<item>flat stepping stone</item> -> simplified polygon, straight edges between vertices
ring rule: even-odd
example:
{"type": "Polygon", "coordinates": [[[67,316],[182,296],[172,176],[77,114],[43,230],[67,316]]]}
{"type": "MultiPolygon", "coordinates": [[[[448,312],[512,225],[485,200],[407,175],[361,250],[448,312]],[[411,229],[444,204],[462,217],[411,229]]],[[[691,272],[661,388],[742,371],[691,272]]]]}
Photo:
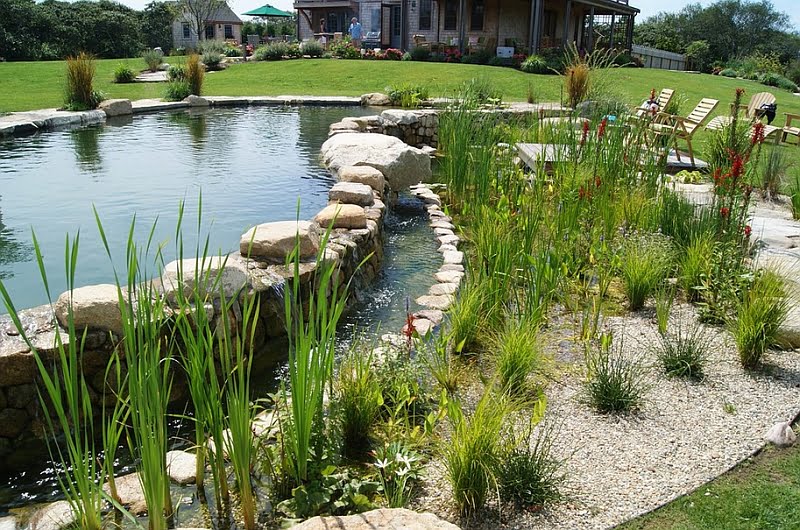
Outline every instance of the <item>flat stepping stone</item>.
{"type": "Polygon", "coordinates": [[[358,229],[366,228],[367,224],[366,212],[363,207],[353,204],[331,204],[318,213],[314,219],[321,227],[326,228],[330,227],[335,228],[358,229]]]}
{"type": "Polygon", "coordinates": [[[440,267],[439,271],[444,272],[450,271],[454,271],[463,273],[465,270],[464,266],[461,264],[445,264],[440,267]]]}
{"type": "Polygon", "coordinates": [[[454,251],[448,251],[443,253],[444,264],[460,264],[463,262],[464,256],[463,252],[458,251],[452,252],[454,251]]]}
{"type": "Polygon", "coordinates": [[[429,295],[425,295],[416,299],[416,302],[420,305],[433,309],[444,310],[448,309],[452,304],[455,298],[451,295],[441,295],[435,296],[429,295]]]}
{"type": "Polygon", "coordinates": [[[435,274],[436,282],[445,283],[460,283],[461,279],[463,278],[464,274],[463,272],[453,271],[440,271],[435,274]]]}
{"type": "Polygon", "coordinates": [[[430,224],[431,228],[438,229],[446,229],[451,230],[451,231],[455,229],[455,226],[449,222],[443,221],[435,221],[430,224]]]}
{"type": "Polygon", "coordinates": [[[430,295],[435,296],[453,294],[457,292],[459,285],[455,283],[439,283],[430,287],[429,292],[430,295]]]}
{"type": "Polygon", "coordinates": [[[255,259],[264,259],[278,263],[284,263],[287,256],[292,253],[299,241],[299,253],[301,259],[307,259],[317,255],[319,248],[319,227],[314,223],[307,221],[282,221],[276,222],[259,224],[243,234],[240,240],[240,253],[244,256],[249,256],[255,259]]]}
{"type": "Polygon", "coordinates": [[[448,252],[453,252],[457,251],[457,247],[451,244],[443,244],[436,250],[441,253],[448,252]]]}
{"type": "Polygon", "coordinates": [[[347,204],[353,204],[361,206],[372,206],[374,202],[373,190],[369,185],[353,182],[339,182],[333,186],[329,192],[329,200],[347,204]]]}
{"type": "Polygon", "coordinates": [[[443,236],[454,235],[454,233],[452,229],[442,228],[434,228],[434,232],[436,236],[443,236]]]}
{"type": "Polygon", "coordinates": [[[453,234],[449,234],[451,235],[443,235],[438,237],[438,241],[442,244],[449,244],[456,245],[460,242],[460,238],[453,234]]]}
{"type": "Polygon", "coordinates": [[[438,325],[442,322],[444,318],[444,314],[442,310],[428,309],[416,311],[413,315],[415,318],[424,319],[431,321],[434,325],[438,325]]]}

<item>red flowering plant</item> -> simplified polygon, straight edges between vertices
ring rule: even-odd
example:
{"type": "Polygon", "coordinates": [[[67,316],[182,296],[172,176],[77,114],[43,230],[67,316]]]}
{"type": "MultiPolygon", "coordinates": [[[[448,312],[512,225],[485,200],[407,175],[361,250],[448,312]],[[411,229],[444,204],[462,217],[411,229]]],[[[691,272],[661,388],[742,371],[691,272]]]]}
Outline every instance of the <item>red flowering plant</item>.
{"type": "Polygon", "coordinates": [[[388,60],[394,60],[398,61],[402,60],[403,54],[401,50],[393,48],[388,48],[385,52],[385,58],[388,60]]]}
{"type": "MultiPolygon", "coordinates": [[[[757,122],[753,128],[748,142],[740,142],[738,129],[739,125],[738,112],[734,110],[731,116],[731,122],[725,131],[725,157],[713,171],[713,178],[716,206],[719,213],[720,231],[728,234],[733,237],[747,239],[750,232],[745,222],[748,212],[752,188],[748,181],[749,172],[755,171],[758,166],[765,134],[765,129],[763,123],[757,122]]],[[[733,108],[738,110],[745,92],[737,87],[733,108]]],[[[749,131],[749,124],[745,124],[749,131]]]]}
{"type": "Polygon", "coordinates": [[[454,47],[450,47],[445,49],[444,54],[444,62],[454,62],[459,63],[461,62],[462,54],[459,49],[454,47]]]}

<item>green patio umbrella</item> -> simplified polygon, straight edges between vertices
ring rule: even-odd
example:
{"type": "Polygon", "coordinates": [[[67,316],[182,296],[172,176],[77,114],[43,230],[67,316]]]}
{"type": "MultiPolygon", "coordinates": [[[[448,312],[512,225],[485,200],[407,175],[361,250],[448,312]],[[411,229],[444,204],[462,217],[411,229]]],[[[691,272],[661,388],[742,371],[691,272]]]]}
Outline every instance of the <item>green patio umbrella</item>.
{"type": "Polygon", "coordinates": [[[243,13],[243,15],[263,17],[281,17],[288,18],[293,17],[293,13],[287,12],[276,8],[268,4],[264,5],[247,12],[243,13]]]}

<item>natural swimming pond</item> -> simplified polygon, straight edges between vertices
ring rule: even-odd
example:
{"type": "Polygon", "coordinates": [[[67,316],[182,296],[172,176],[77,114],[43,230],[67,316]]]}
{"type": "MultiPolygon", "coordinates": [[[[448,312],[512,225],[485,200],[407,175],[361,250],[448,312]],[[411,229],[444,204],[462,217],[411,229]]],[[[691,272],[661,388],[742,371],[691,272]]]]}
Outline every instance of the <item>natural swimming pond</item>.
{"type": "Polygon", "coordinates": [[[177,222],[179,201],[186,199],[187,234],[193,232],[201,190],[203,216],[213,252],[236,250],[241,233],[254,224],[295,218],[298,198],[301,218],[310,218],[325,205],[332,178],[318,162],[319,148],[327,137],[328,126],[344,117],[368,114],[370,110],[359,107],[255,107],[161,113],[113,120],[104,125],[62,131],[0,141],[0,275],[19,309],[47,303],[30,238],[34,228],[48,269],[52,296],[57,297],[64,289],[64,234],[80,232],[80,249],[76,285],[114,282],[110,264],[102,245],[92,210],[94,204],[102,220],[118,267],[124,266],[125,241],[134,213],[137,218],[136,240],[143,242],[154,220],[159,219],[154,241],[164,243],[165,261],[174,259],[174,241],[170,240],[177,222]]]}
{"type": "MultiPolygon", "coordinates": [[[[168,240],[174,229],[180,199],[187,197],[187,222],[193,223],[197,208],[196,196],[202,190],[204,215],[214,248],[233,251],[245,229],[255,223],[294,218],[298,196],[302,198],[300,216],[308,219],[327,203],[327,192],[333,182],[329,174],[317,164],[317,150],[327,136],[328,123],[366,112],[358,108],[324,108],[276,109],[260,108],[150,115],[123,123],[59,132],[0,143],[0,210],[5,224],[0,237],[0,272],[20,308],[46,302],[30,244],[29,226],[34,225],[51,274],[51,289],[55,297],[63,290],[63,235],[81,228],[81,260],[77,285],[114,280],[94,223],[91,204],[96,204],[118,254],[123,253],[128,224],[134,213],[142,220],[137,240],[144,240],[152,220],[159,215],[158,241],[168,240]],[[253,130],[260,123],[286,119],[283,129],[272,123],[270,137],[253,130]],[[89,137],[93,155],[87,159],[77,145],[89,137]],[[205,131],[195,145],[192,127],[205,131]],[[22,184],[26,181],[41,192],[34,193],[22,184]],[[197,161],[209,157],[208,165],[197,161]]],[[[393,209],[385,215],[385,256],[378,276],[368,288],[353,294],[358,300],[342,319],[340,336],[344,347],[357,328],[399,333],[404,323],[406,302],[426,293],[440,260],[421,200],[402,194],[393,209]]],[[[43,446],[31,448],[7,461],[0,473],[0,517],[9,509],[60,498],[54,467],[42,457],[43,446]]],[[[273,355],[260,356],[252,384],[260,397],[275,389],[286,359],[285,345],[275,344],[273,355]]],[[[172,419],[174,440],[179,446],[186,444],[187,428],[172,419]]],[[[131,471],[124,457],[117,472],[131,471]]],[[[166,244],[167,260],[172,245],[166,244]]]]}

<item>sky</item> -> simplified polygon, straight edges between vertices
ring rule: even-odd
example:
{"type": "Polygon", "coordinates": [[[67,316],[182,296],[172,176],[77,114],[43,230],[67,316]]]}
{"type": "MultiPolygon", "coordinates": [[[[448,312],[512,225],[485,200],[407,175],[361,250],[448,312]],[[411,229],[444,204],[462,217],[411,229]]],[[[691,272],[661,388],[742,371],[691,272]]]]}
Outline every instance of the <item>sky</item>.
{"type": "MultiPolygon", "coordinates": [[[[641,13],[639,21],[662,11],[676,12],[686,5],[698,1],[698,0],[629,0],[630,4],[640,9],[641,13]]],[[[229,4],[235,12],[239,14],[260,6],[267,2],[275,7],[288,11],[292,11],[293,0],[230,0],[229,4]]],[[[800,0],[772,0],[776,9],[788,13],[791,17],[796,30],[800,31],[800,10],[797,6],[800,0]]],[[[141,9],[152,0],[118,0],[124,4],[137,9],[141,9]]],[[[699,0],[704,5],[712,4],[714,0],[699,0]]]]}

